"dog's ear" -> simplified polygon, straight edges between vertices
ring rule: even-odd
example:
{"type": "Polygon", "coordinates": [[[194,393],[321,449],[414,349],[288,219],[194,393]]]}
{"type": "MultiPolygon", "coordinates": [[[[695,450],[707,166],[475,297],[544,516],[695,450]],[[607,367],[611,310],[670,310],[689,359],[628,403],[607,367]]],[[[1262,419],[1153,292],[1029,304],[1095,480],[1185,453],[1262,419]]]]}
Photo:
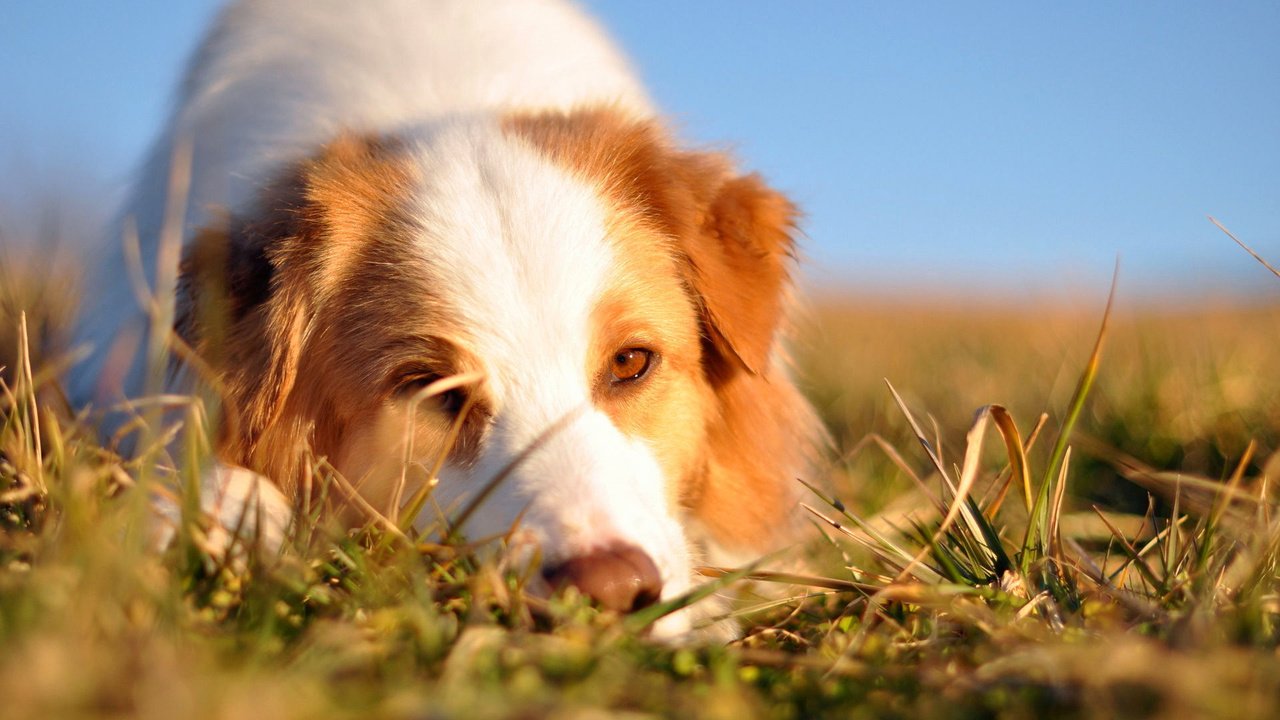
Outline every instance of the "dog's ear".
{"type": "Polygon", "coordinates": [[[752,373],[763,373],[768,369],[789,286],[789,269],[794,251],[795,208],[784,196],[766,186],[758,175],[733,177],[718,184],[695,232],[686,233],[677,239],[689,263],[691,285],[702,302],[709,338],[718,352],[726,358],[735,358],[752,373]]]}
{"type": "Polygon", "coordinates": [[[704,366],[715,400],[704,444],[706,462],[699,471],[683,479],[682,500],[706,530],[714,545],[730,550],[756,552],[774,545],[789,532],[796,497],[794,477],[803,473],[814,453],[812,439],[818,426],[809,408],[772,358],[789,291],[797,210],[784,196],[766,186],[759,176],[737,174],[724,153],[681,150],[673,145],[661,127],[652,121],[636,120],[607,109],[514,116],[506,126],[561,163],[599,183],[606,197],[664,237],[683,270],[685,283],[698,306],[706,350],[704,366]]]}
{"type": "Polygon", "coordinates": [[[716,399],[715,422],[708,424],[705,444],[707,463],[701,478],[688,484],[686,502],[707,533],[712,547],[736,557],[777,546],[794,529],[795,477],[804,473],[814,455],[812,441],[816,424],[807,406],[774,357],[790,289],[790,270],[794,259],[797,210],[786,197],[768,187],[758,175],[738,175],[723,154],[666,150],[666,198],[654,208],[667,218],[676,249],[684,257],[688,284],[701,307],[707,373],[716,399]]]}
{"type": "MultiPolygon", "coordinates": [[[[696,224],[676,238],[689,266],[688,282],[702,305],[708,375],[717,400],[716,421],[707,426],[706,449],[708,461],[702,481],[691,485],[688,501],[694,514],[708,534],[711,549],[735,557],[750,556],[789,540],[795,528],[796,477],[805,474],[815,456],[816,420],[774,356],[790,290],[789,272],[794,260],[797,210],[788,199],[770,188],[756,175],[735,175],[723,169],[717,173],[697,172],[687,177],[692,197],[700,197],[696,224]]],[[[674,160],[692,167],[712,165],[716,156],[682,155],[674,160]]]]}
{"type": "Polygon", "coordinates": [[[687,281],[702,309],[705,333],[718,359],[758,374],[767,371],[787,292],[797,210],[783,195],[767,187],[758,175],[737,175],[724,153],[683,151],[673,146],[664,130],[655,122],[631,118],[612,109],[607,108],[509,117],[507,127],[566,165],[603,182],[606,191],[623,205],[640,207],[645,219],[672,239],[687,268],[687,281]]]}
{"type": "Polygon", "coordinates": [[[639,152],[629,171],[637,185],[646,187],[649,214],[674,240],[676,249],[686,263],[688,284],[701,307],[705,333],[718,361],[729,369],[743,368],[755,375],[769,371],[775,341],[790,288],[789,272],[794,258],[797,209],[785,196],[767,186],[758,174],[737,175],[726,155],[715,152],[694,152],[672,149],[654,127],[647,128],[648,151],[639,152]]]}
{"type": "Polygon", "coordinates": [[[223,398],[223,448],[231,460],[254,468],[255,445],[281,442],[276,426],[296,383],[309,325],[363,242],[373,235],[386,213],[386,203],[400,196],[409,178],[402,165],[394,161],[392,144],[364,136],[342,136],[307,160],[285,170],[263,191],[253,211],[197,233],[181,263],[175,329],[201,359],[190,370],[212,374],[212,385],[223,398]]]}
{"type": "MultiPolygon", "coordinates": [[[[249,455],[253,441],[276,417],[295,379],[306,307],[306,295],[290,285],[289,274],[280,267],[287,246],[321,235],[312,213],[305,212],[305,173],[300,166],[281,176],[259,202],[257,210],[245,216],[228,216],[221,223],[200,229],[187,248],[180,267],[175,328],[179,336],[193,349],[200,360],[187,363],[186,372],[204,376],[222,399],[223,439],[234,455],[249,455]]],[[[236,457],[233,461],[247,464],[247,457],[236,457]]]]}

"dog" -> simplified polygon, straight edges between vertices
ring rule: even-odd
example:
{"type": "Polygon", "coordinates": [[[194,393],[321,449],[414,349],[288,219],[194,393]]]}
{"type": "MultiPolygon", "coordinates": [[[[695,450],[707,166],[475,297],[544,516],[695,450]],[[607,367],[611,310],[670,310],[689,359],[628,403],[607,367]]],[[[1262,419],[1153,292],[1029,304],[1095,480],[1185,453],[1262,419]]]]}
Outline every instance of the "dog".
{"type": "MultiPolygon", "coordinates": [[[[679,147],[621,54],[594,21],[562,0],[325,0],[243,0],[223,10],[190,62],[166,129],[156,142],[120,218],[158,295],[176,293],[173,328],[188,352],[170,387],[184,392],[201,381],[219,393],[223,408],[214,467],[205,473],[203,502],[231,528],[249,501],[261,502],[277,532],[312,488],[305,480],[309,458],[325,458],[345,482],[327,498],[334,515],[353,525],[399,515],[409,498],[429,490],[427,515],[450,517],[473,505],[463,529],[471,539],[504,534],[510,555],[536,564],[548,587],[572,585],[607,609],[625,613],[690,591],[697,563],[736,564],[787,543],[796,521],[797,479],[809,473],[821,431],[789,375],[783,348],[798,210],[757,175],[739,173],[725,154],[679,147]]],[[[146,375],[129,351],[148,335],[123,252],[106,263],[80,336],[98,350],[72,379],[73,398],[102,405],[142,392],[146,375]]],[[[656,636],[681,637],[698,618],[684,610],[658,622],[656,636]]]]}

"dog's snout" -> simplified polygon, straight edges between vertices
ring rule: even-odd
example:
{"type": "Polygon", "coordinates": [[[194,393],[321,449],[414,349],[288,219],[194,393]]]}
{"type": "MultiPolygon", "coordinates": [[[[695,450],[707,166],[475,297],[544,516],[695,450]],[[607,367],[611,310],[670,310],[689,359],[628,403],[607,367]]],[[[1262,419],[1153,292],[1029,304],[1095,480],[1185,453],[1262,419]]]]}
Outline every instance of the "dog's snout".
{"type": "Polygon", "coordinates": [[[660,573],[651,558],[640,549],[629,545],[614,545],[572,558],[543,572],[552,587],[560,588],[572,585],[606,609],[621,612],[631,612],[654,604],[661,597],[662,583],[660,573]]]}

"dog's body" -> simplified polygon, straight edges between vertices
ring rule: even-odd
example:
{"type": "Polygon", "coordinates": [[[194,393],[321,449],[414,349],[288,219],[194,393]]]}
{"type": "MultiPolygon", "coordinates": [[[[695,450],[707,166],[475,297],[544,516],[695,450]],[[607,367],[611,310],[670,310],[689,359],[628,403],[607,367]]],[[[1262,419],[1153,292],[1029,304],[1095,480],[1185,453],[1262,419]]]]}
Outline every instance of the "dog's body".
{"type": "MultiPolygon", "coordinates": [[[[779,330],[789,284],[794,208],[755,176],[738,176],[719,154],[679,151],[668,140],[639,84],[602,33],[573,8],[556,0],[381,0],[369,3],[264,0],[238,3],[224,12],[188,70],[172,120],[147,163],[125,215],[135,221],[147,270],[164,279],[178,263],[161,244],[167,207],[186,194],[181,277],[176,277],[178,333],[201,355],[201,365],[223,397],[226,417],[210,482],[266,476],[288,496],[297,497],[308,451],[328,460],[360,493],[334,503],[352,522],[394,512],[423,484],[436,456],[448,454],[430,500],[447,515],[503,476],[464,528],[475,538],[518,528],[509,541],[526,552],[536,547],[548,578],[577,585],[607,606],[625,610],[688,590],[695,556],[721,562],[756,555],[779,544],[791,526],[796,477],[805,471],[817,425],[780,365],[779,330]],[[456,375],[462,385],[431,396],[456,375]],[[190,189],[181,190],[190,156],[190,189]]],[[[119,348],[143,326],[121,258],[106,274],[84,332],[102,351],[71,380],[76,399],[102,401],[140,390],[140,371],[120,372],[119,348]]],[[[657,630],[668,635],[684,631],[689,619],[676,614],[657,630]]]]}

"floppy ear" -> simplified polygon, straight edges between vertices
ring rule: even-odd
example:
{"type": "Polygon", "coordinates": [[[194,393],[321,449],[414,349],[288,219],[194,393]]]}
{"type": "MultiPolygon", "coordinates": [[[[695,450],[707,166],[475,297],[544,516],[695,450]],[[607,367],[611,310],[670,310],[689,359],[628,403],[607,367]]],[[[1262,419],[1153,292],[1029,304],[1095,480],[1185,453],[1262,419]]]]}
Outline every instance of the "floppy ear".
{"type": "Polygon", "coordinates": [[[689,285],[701,305],[707,350],[705,366],[716,400],[716,421],[707,425],[705,475],[693,486],[689,506],[711,540],[708,550],[722,561],[774,547],[794,530],[797,489],[795,478],[806,474],[815,455],[813,441],[819,431],[813,413],[773,357],[790,291],[789,269],[794,258],[795,207],[781,194],[769,188],[758,175],[733,175],[723,157],[705,153],[676,153],[671,162],[687,171],[677,174],[686,186],[683,194],[694,199],[696,223],[675,235],[678,250],[687,259],[689,285]]]}
{"type": "Polygon", "coordinates": [[[687,266],[687,282],[699,303],[708,340],[719,358],[758,375],[767,370],[789,283],[788,268],[794,247],[792,238],[797,211],[784,196],[766,186],[758,175],[737,176],[725,154],[675,149],[661,126],[651,121],[634,119],[610,108],[594,108],[566,114],[553,112],[509,117],[506,126],[558,160],[604,183],[606,192],[644,210],[644,216],[672,240],[687,266]]]}
{"type": "Polygon", "coordinates": [[[176,330],[198,353],[225,405],[220,450],[233,462],[266,472],[271,463],[258,456],[259,445],[275,447],[266,454],[278,454],[309,430],[304,419],[298,423],[280,423],[296,380],[309,328],[327,293],[344,273],[346,265],[387,214],[387,206],[410,181],[404,167],[392,159],[394,144],[376,139],[351,135],[338,138],[315,156],[284,171],[262,195],[254,211],[243,217],[230,217],[223,227],[207,228],[195,236],[181,264],[176,330]]]}
{"type": "MultiPolygon", "coordinates": [[[[305,294],[295,287],[281,267],[287,246],[321,234],[312,213],[305,212],[305,174],[300,168],[277,181],[261,202],[259,213],[248,217],[228,217],[222,227],[209,227],[197,232],[182,261],[178,289],[176,331],[196,352],[202,362],[192,369],[212,374],[212,386],[221,394],[223,403],[222,444],[233,447],[233,455],[248,456],[257,437],[274,421],[294,383],[307,304],[305,294]]],[[[234,460],[247,465],[246,456],[234,460]]]]}
{"type": "Polygon", "coordinates": [[[737,175],[723,153],[678,150],[658,124],[606,108],[512,116],[505,126],[554,159],[594,180],[613,202],[662,235],[684,272],[684,281],[699,309],[705,349],[703,368],[714,401],[705,419],[704,462],[682,479],[682,501],[716,546],[731,550],[761,550],[775,545],[791,528],[796,499],[796,477],[806,475],[821,431],[815,415],[772,357],[790,288],[789,269],[794,251],[796,209],[784,196],[767,187],[757,175],[737,175]]]}
{"type": "Polygon", "coordinates": [[[702,302],[709,339],[722,356],[736,359],[752,373],[764,373],[768,368],[789,285],[789,266],[794,250],[793,235],[796,209],[784,196],[766,186],[759,176],[754,174],[729,179],[716,188],[698,232],[679,237],[680,248],[689,260],[691,286],[702,302]]]}

